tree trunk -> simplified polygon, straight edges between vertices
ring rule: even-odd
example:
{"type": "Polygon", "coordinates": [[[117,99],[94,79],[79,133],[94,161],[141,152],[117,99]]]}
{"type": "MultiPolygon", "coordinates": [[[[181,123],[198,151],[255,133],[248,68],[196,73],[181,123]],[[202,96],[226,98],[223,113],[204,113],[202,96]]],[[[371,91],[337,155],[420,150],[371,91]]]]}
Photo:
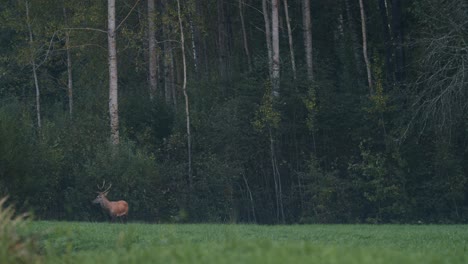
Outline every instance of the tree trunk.
{"type": "Polygon", "coordinates": [[[40,130],[42,125],[41,126],[40,96],[40,92],[37,74],[36,62],[35,61],[33,42],[33,38],[29,13],[29,3],[27,0],[25,3],[26,9],[26,13],[27,25],[29,34],[30,54],[30,61],[33,73],[34,82],[35,86],[36,98],[36,105],[37,125],[40,130]]]}
{"type": "Polygon", "coordinates": [[[252,64],[249,49],[248,45],[247,36],[245,28],[245,23],[243,13],[243,0],[239,0],[239,11],[240,15],[241,23],[243,38],[244,49],[247,57],[247,59],[249,71],[250,73],[252,70],[252,64]]]}
{"type": "Polygon", "coordinates": [[[313,68],[312,45],[312,29],[310,5],[310,0],[303,0],[302,2],[303,24],[303,34],[304,38],[305,56],[307,68],[307,76],[309,81],[313,81],[314,77],[313,68]]]}
{"type": "Polygon", "coordinates": [[[157,85],[158,81],[157,72],[157,55],[156,42],[155,31],[156,33],[155,20],[156,15],[155,8],[155,0],[147,0],[148,8],[148,43],[149,51],[148,49],[149,55],[149,81],[150,87],[149,92],[151,100],[155,98],[157,94],[157,85]]]}
{"type": "Polygon", "coordinates": [[[290,22],[288,7],[288,2],[287,0],[283,0],[284,7],[285,13],[286,22],[288,34],[288,38],[289,46],[290,50],[291,64],[293,74],[293,78],[295,81],[297,77],[296,70],[295,58],[293,42],[292,33],[290,22]]]}
{"type": "Polygon", "coordinates": [[[193,59],[194,63],[195,77],[198,78],[198,72],[199,74],[198,66],[199,64],[198,59],[198,55],[196,41],[195,27],[193,22],[192,15],[190,12],[189,21],[191,37],[191,42],[193,59]]]}
{"type": "MultiPolygon", "coordinates": [[[[167,105],[170,105],[172,101],[172,96],[174,96],[174,94],[172,94],[172,88],[171,86],[173,85],[172,76],[173,72],[171,71],[173,67],[171,66],[172,64],[172,50],[171,43],[168,41],[164,41],[163,47],[164,49],[164,59],[163,63],[164,67],[164,80],[165,100],[167,105]]],[[[167,27],[165,27],[164,31],[168,31],[167,27]]],[[[167,39],[168,35],[166,34],[165,34],[167,39]]]]}
{"type": "Polygon", "coordinates": [[[401,22],[401,4],[400,0],[392,0],[392,24],[394,45],[395,57],[395,75],[397,83],[401,83],[405,78],[404,65],[404,61],[403,38],[403,32],[401,22]]]}
{"type": "Polygon", "coordinates": [[[242,172],[243,179],[247,189],[248,195],[249,193],[249,198],[251,206],[253,218],[254,219],[254,223],[257,223],[255,208],[255,204],[254,202],[252,193],[250,188],[246,177],[244,172],[242,172]]]}
{"type": "MultiPolygon", "coordinates": [[[[356,71],[359,77],[362,75],[362,71],[363,67],[362,63],[361,54],[360,56],[361,47],[360,43],[358,39],[357,32],[356,27],[355,29],[354,17],[352,13],[350,5],[349,0],[345,0],[345,6],[347,19],[348,29],[350,32],[350,36],[352,44],[353,50],[353,54],[355,62],[356,67],[356,71]]],[[[360,82],[360,77],[356,79],[360,82]]]]}
{"type": "MultiPolygon", "coordinates": [[[[68,31],[66,32],[65,33],[65,44],[67,59],[67,75],[68,79],[67,90],[68,97],[69,113],[71,119],[73,116],[73,86],[72,65],[70,49],[70,44],[69,31],[68,31]]],[[[64,6],[63,11],[65,23],[68,27],[68,21],[67,16],[66,9],[64,6]]]]}
{"type": "Polygon", "coordinates": [[[268,13],[268,9],[267,2],[266,0],[262,0],[262,6],[264,19],[265,27],[265,31],[266,43],[268,55],[268,60],[269,74],[270,78],[272,77],[273,67],[272,47],[271,26],[270,19],[268,13]]]}
{"type": "Polygon", "coordinates": [[[272,0],[272,15],[271,19],[272,23],[272,76],[272,94],[274,97],[278,97],[280,93],[280,65],[279,42],[279,14],[278,10],[279,6],[279,0],[272,0]]]}
{"type": "Polygon", "coordinates": [[[116,38],[115,25],[115,0],[108,0],[108,51],[109,73],[109,112],[110,116],[111,138],[111,142],[114,146],[119,144],[119,126],[118,103],[118,86],[117,63],[116,38]]]}
{"type": "Polygon", "coordinates": [[[224,5],[224,0],[217,0],[218,27],[218,52],[219,68],[221,83],[222,83],[221,87],[224,93],[227,85],[227,67],[226,60],[227,56],[226,45],[225,18],[224,5]]]}
{"type": "Polygon", "coordinates": [[[277,222],[280,222],[280,215],[281,217],[281,223],[285,224],[285,218],[283,204],[282,193],[282,189],[281,176],[279,172],[277,161],[276,153],[275,140],[273,136],[273,132],[271,127],[269,128],[270,144],[270,151],[272,167],[272,171],[274,182],[275,187],[276,205],[276,210],[277,222]]]}
{"type": "Polygon", "coordinates": [[[385,62],[387,77],[386,79],[390,81],[391,80],[393,79],[392,74],[393,76],[392,54],[391,40],[390,33],[390,26],[388,21],[387,4],[386,0],[379,0],[379,8],[381,16],[382,22],[384,39],[385,53],[385,62]]]}
{"type": "Polygon", "coordinates": [[[178,11],[178,15],[180,31],[181,49],[182,54],[183,72],[183,90],[185,101],[186,122],[187,140],[188,164],[188,173],[189,189],[191,190],[193,185],[192,168],[191,134],[190,125],[190,120],[189,101],[186,84],[187,85],[186,61],[185,52],[185,41],[182,21],[181,14],[180,6],[180,2],[181,1],[177,0],[178,11]]]}
{"type": "Polygon", "coordinates": [[[363,55],[366,66],[368,83],[369,89],[371,94],[373,94],[373,87],[372,82],[371,67],[367,52],[367,37],[366,24],[366,20],[363,2],[363,0],[359,0],[360,7],[361,21],[362,32],[363,46],[363,55]]]}

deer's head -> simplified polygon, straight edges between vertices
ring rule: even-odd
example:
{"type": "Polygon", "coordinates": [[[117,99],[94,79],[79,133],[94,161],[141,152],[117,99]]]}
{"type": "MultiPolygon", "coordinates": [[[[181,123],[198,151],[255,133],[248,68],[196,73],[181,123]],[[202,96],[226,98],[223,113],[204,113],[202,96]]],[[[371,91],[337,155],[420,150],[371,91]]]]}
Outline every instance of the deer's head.
{"type": "Polygon", "coordinates": [[[96,204],[98,203],[102,203],[104,201],[108,199],[106,197],[112,186],[112,184],[110,184],[106,189],[105,186],[105,180],[104,180],[102,185],[101,186],[97,185],[99,191],[97,191],[97,196],[92,202],[96,204]]]}

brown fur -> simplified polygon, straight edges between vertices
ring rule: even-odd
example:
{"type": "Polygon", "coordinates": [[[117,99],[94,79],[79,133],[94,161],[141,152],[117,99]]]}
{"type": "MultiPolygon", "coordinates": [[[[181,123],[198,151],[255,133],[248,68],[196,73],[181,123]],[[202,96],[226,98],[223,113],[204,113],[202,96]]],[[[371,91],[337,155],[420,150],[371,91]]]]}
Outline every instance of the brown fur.
{"type": "Polygon", "coordinates": [[[127,217],[128,215],[128,204],[127,202],[122,200],[118,201],[109,201],[106,196],[108,192],[99,192],[99,193],[95,200],[93,200],[93,203],[99,203],[103,209],[105,209],[109,214],[112,220],[114,220],[118,217],[120,218],[127,217]]]}

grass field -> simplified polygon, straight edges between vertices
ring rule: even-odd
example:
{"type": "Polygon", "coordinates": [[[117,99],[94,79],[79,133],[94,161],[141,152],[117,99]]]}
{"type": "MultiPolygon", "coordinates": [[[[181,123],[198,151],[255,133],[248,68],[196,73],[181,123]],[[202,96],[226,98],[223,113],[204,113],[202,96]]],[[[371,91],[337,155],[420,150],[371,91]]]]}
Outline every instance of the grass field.
{"type": "Polygon", "coordinates": [[[42,252],[39,260],[43,263],[468,263],[467,243],[468,239],[468,226],[458,225],[449,226],[433,225],[311,225],[276,226],[201,224],[174,225],[144,224],[125,224],[62,222],[50,222],[39,221],[28,224],[27,233],[37,234],[37,243],[42,252]]]}

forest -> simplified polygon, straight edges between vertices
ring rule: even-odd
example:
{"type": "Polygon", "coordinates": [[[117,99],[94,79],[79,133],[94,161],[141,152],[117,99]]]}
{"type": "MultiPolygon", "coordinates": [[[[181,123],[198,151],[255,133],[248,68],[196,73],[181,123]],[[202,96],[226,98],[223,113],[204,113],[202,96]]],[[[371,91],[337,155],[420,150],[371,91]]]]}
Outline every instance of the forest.
{"type": "Polygon", "coordinates": [[[31,211],[37,220],[104,221],[107,216],[92,202],[102,182],[113,183],[108,199],[128,201],[129,220],[156,223],[248,223],[269,224],[350,223],[468,223],[468,68],[468,3],[463,0],[178,0],[83,0],[2,0],[0,7],[0,197],[4,197],[20,211],[31,211]]]}

